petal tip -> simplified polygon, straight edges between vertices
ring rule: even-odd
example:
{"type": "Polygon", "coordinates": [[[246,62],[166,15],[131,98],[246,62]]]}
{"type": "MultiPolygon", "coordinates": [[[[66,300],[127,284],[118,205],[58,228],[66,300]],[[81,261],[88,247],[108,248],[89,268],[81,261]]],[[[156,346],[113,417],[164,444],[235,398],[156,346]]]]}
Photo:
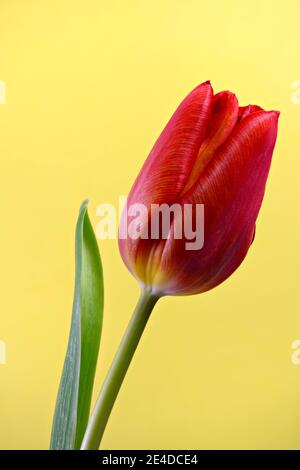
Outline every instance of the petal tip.
{"type": "Polygon", "coordinates": [[[227,100],[227,102],[231,102],[236,103],[238,104],[238,100],[236,94],[231,92],[227,90],[223,90],[225,91],[218,92],[218,93],[214,95],[214,99],[217,100],[221,99],[223,100],[227,100]]]}
{"type": "Polygon", "coordinates": [[[209,81],[208,79],[207,81],[203,82],[198,85],[192,90],[191,94],[198,93],[206,93],[209,95],[213,95],[213,90],[210,79],[209,81]]]}
{"type": "Polygon", "coordinates": [[[200,89],[207,88],[207,90],[212,90],[211,80],[207,80],[201,83],[197,86],[196,87],[195,89],[200,89]]]}
{"type": "Polygon", "coordinates": [[[266,111],[267,115],[271,118],[273,119],[274,123],[277,123],[280,115],[280,111],[274,110],[269,110],[271,111],[266,111]]]}
{"type": "Polygon", "coordinates": [[[270,112],[274,113],[274,114],[277,118],[278,119],[281,113],[279,113],[281,112],[277,110],[273,110],[270,112]]]}

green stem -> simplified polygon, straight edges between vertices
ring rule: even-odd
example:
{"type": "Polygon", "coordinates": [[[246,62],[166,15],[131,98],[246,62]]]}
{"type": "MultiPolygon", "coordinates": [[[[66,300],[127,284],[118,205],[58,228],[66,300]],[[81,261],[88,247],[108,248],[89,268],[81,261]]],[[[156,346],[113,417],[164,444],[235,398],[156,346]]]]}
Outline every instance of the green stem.
{"type": "Polygon", "coordinates": [[[142,334],[152,311],[159,297],[147,289],[141,291],[141,295],[131,319],[105,379],[94,409],[89,421],[81,446],[81,450],[94,450],[98,449],[108,420],[124,378],[142,334]]]}

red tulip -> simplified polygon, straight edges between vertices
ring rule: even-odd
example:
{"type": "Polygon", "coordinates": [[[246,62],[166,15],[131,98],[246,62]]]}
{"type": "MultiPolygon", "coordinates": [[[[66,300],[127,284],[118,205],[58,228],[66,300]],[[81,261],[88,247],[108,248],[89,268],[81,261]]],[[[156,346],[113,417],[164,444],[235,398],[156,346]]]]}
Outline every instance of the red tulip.
{"type": "Polygon", "coordinates": [[[179,106],[155,144],[132,188],[120,223],[119,244],[122,257],[128,268],[141,284],[141,295],[102,387],[82,443],[82,449],[97,449],[127,370],[148,320],[157,301],[163,295],[180,295],[200,293],[213,288],[230,276],[243,260],[254,238],[256,221],[263,197],[277,135],[278,111],[268,112],[257,106],[239,107],[235,95],[227,91],[214,95],[210,83],[205,82],[193,90],[179,106]],[[199,228],[197,224],[199,203],[204,207],[204,245],[190,250],[191,238],[185,231],[187,225],[195,225],[197,239],[199,228]],[[166,237],[164,231],[164,220],[158,217],[161,206],[175,207],[181,210],[179,215],[174,209],[166,237]],[[158,232],[152,231],[153,220],[158,228],[158,232]],[[177,237],[183,224],[183,237],[177,237]],[[136,217],[136,204],[141,214],[136,217]],[[186,207],[191,208],[186,219],[186,207]]]}
{"type": "MultiPolygon", "coordinates": [[[[214,95],[210,82],[205,82],[194,89],[183,101],[173,115],[152,149],[129,194],[127,208],[137,203],[142,204],[149,210],[140,223],[140,237],[134,239],[129,236],[119,239],[120,252],[127,267],[143,286],[160,295],[180,295],[200,293],[209,290],[221,283],[233,273],[245,257],[254,237],[256,221],[263,197],[277,134],[278,112],[265,110],[255,105],[239,107],[237,99],[231,92],[225,91],[214,95]],[[176,216],[172,218],[168,239],[161,236],[157,239],[145,238],[153,215],[150,210],[151,204],[179,204],[183,209],[185,204],[192,204],[191,218],[195,221],[195,204],[204,204],[204,246],[198,250],[187,250],[185,237],[178,239],[174,236],[178,222],[176,216]]],[[[125,209],[119,230],[124,231],[132,219],[125,209]]]]}

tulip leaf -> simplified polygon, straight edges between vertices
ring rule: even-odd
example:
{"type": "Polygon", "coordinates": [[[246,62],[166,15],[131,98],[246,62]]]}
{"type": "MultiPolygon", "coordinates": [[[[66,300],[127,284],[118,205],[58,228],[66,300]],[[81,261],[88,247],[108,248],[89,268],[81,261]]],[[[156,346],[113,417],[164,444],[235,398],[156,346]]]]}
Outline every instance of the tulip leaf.
{"type": "Polygon", "coordinates": [[[79,449],[88,422],[94,379],[101,336],[103,312],[103,301],[104,293],[102,267],[97,242],[87,212],[88,201],[84,201],[80,209],[76,228],[75,251],[75,286],[71,325],[68,344],[54,414],[50,449],[65,450],[79,449]]]}

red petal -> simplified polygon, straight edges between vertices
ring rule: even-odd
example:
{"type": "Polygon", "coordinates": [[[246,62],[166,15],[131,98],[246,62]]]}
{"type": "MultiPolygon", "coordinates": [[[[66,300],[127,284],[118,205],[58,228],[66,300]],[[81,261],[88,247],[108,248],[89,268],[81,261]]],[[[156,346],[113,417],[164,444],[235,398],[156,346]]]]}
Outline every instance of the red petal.
{"type": "Polygon", "coordinates": [[[274,146],[276,141],[278,113],[259,111],[248,115],[237,125],[224,145],[220,147],[215,156],[200,177],[197,189],[193,188],[182,199],[181,203],[205,203],[205,232],[204,247],[198,252],[185,250],[185,240],[168,240],[164,250],[161,266],[170,282],[164,288],[165,292],[186,294],[201,292],[212,288],[227,278],[238,266],[244,258],[253,239],[255,223],[262,201],[274,146]]]}
{"type": "MultiPolygon", "coordinates": [[[[176,200],[184,187],[198,153],[201,143],[206,135],[211,112],[213,92],[210,82],[205,82],[194,89],[183,101],[176,110],[155,144],[143,166],[136,180],[128,197],[128,206],[136,203],[145,205],[149,210],[150,204],[171,203],[176,200]]],[[[140,239],[135,240],[129,239],[119,241],[120,251],[124,261],[130,270],[134,270],[136,254],[140,239]]],[[[125,223],[124,214],[121,221],[121,230],[125,223]]]]}
{"type": "Polygon", "coordinates": [[[263,111],[263,110],[260,106],[256,105],[246,105],[248,106],[239,107],[239,111],[238,118],[239,121],[243,119],[248,116],[248,115],[258,111],[263,111]]]}
{"type": "Polygon", "coordinates": [[[210,82],[205,82],[197,87],[190,93],[187,96],[179,106],[164,129],[151,151],[140,172],[131,191],[128,199],[132,202],[136,202],[145,204],[149,203],[170,203],[176,199],[184,187],[198,153],[201,143],[206,134],[211,111],[213,93],[210,82]]]}
{"type": "Polygon", "coordinates": [[[228,91],[223,91],[214,96],[213,101],[212,113],[208,133],[205,139],[202,143],[196,160],[184,191],[185,192],[192,187],[199,177],[200,174],[207,165],[214,155],[219,146],[227,139],[237,122],[239,110],[237,98],[234,94],[228,91]]]}

